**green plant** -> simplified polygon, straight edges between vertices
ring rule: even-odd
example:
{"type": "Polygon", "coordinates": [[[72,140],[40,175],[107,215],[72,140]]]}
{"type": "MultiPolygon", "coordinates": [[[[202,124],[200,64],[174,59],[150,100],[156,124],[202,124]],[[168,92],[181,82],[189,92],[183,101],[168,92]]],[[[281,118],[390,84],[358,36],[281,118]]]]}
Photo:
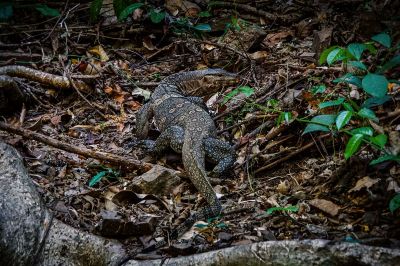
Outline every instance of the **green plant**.
{"type": "Polygon", "coordinates": [[[89,187],[92,187],[103,179],[103,178],[116,179],[119,177],[119,172],[114,170],[114,169],[103,166],[100,166],[98,167],[104,171],[100,171],[94,176],[92,178],[89,182],[89,187]]]}
{"type": "Polygon", "coordinates": [[[296,212],[300,209],[299,208],[296,204],[296,206],[289,205],[286,207],[272,207],[267,209],[266,212],[268,214],[273,214],[274,212],[281,211],[292,212],[296,212]]]}
{"type": "MultiPolygon", "coordinates": [[[[211,28],[209,24],[194,23],[189,19],[185,17],[181,18],[177,18],[170,16],[167,12],[160,8],[157,8],[153,5],[146,2],[138,2],[131,4],[131,1],[125,0],[113,0],[113,7],[116,15],[119,21],[125,20],[126,18],[136,10],[140,8],[144,9],[147,13],[147,15],[153,23],[157,24],[165,21],[170,24],[174,31],[183,32],[192,32],[199,33],[204,32],[211,31],[211,28]]],[[[90,16],[92,21],[97,20],[102,6],[103,0],[92,0],[90,8],[90,16]]],[[[206,17],[211,16],[210,12],[204,11],[199,13],[199,17],[206,17]]]]}
{"type": "Polygon", "coordinates": [[[391,200],[389,204],[389,209],[392,213],[399,208],[400,208],[400,193],[397,193],[391,200]]]}
{"type": "Polygon", "coordinates": [[[254,94],[254,89],[248,86],[241,86],[231,91],[231,92],[224,96],[224,100],[223,100],[222,104],[226,104],[229,101],[235,96],[240,93],[244,94],[247,97],[252,96],[250,95],[254,94]]]}
{"type": "MultiPolygon", "coordinates": [[[[391,37],[386,33],[381,33],[371,38],[375,43],[371,42],[363,43],[352,43],[345,47],[333,46],[323,51],[319,60],[320,64],[326,63],[329,65],[341,61],[342,63],[355,69],[357,71],[350,71],[343,76],[334,80],[333,83],[344,83],[354,87],[364,90],[364,102],[360,105],[344,94],[336,97],[334,93],[327,94],[325,99],[330,99],[320,103],[318,107],[319,111],[328,107],[335,110],[329,114],[317,115],[310,120],[302,119],[297,119],[308,124],[302,134],[318,131],[333,132],[346,134],[350,136],[345,149],[344,156],[347,160],[358,151],[364,143],[384,152],[382,156],[371,162],[372,165],[389,160],[400,162],[400,156],[396,156],[388,153],[384,148],[387,141],[387,135],[376,133],[373,128],[368,125],[370,121],[378,124],[379,120],[372,108],[383,104],[392,99],[387,93],[390,82],[398,84],[398,80],[388,80],[384,73],[400,64],[400,55],[395,55],[388,61],[377,66],[371,63],[369,67],[362,61],[362,57],[365,51],[369,51],[373,55],[378,54],[375,45],[381,45],[388,55],[393,55],[400,47],[391,47],[391,37]],[[354,127],[354,125],[361,125],[361,127],[354,127]]],[[[326,94],[326,87],[323,83],[311,88],[312,94],[326,94]]],[[[377,57],[377,62],[381,59],[377,57]]]]}
{"type": "Polygon", "coordinates": [[[17,4],[10,1],[11,2],[8,2],[0,3],[0,21],[6,21],[10,19],[13,15],[14,8],[24,8],[33,7],[38,11],[44,16],[52,17],[56,17],[60,16],[60,14],[58,10],[53,8],[51,8],[45,4],[38,4],[40,3],[22,5],[18,6],[17,4]]]}

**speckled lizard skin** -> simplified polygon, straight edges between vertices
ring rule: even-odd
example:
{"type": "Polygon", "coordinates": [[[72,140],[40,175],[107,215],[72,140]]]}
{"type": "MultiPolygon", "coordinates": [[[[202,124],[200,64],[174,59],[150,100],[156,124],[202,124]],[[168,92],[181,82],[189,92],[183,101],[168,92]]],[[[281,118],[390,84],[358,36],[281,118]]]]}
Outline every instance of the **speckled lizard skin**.
{"type": "MultiPolygon", "coordinates": [[[[216,127],[200,97],[186,96],[187,87],[192,88],[193,81],[203,80],[216,83],[231,82],[236,79],[236,75],[221,69],[207,69],[174,74],[168,77],[161,82],[155,90],[150,99],[137,113],[136,122],[137,133],[138,137],[143,139],[147,137],[149,125],[149,121],[153,116],[157,126],[161,132],[160,136],[154,141],[147,141],[148,148],[156,154],[160,154],[170,147],[177,152],[182,153],[183,164],[191,181],[206,200],[208,205],[192,215],[183,223],[174,230],[170,236],[171,239],[176,239],[193,225],[195,221],[211,218],[219,215],[222,207],[209,181],[205,168],[205,158],[217,164],[210,175],[219,175],[233,165],[235,158],[233,148],[227,143],[216,138],[216,127]]],[[[146,252],[156,249],[166,244],[165,239],[145,249],[146,252]]]]}

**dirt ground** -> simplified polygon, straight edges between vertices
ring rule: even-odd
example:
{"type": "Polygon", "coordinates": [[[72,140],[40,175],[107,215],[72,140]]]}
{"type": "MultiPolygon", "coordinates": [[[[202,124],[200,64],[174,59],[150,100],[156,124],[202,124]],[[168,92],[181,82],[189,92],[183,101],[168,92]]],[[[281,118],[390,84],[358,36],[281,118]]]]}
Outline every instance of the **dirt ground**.
{"type": "MultiPolygon", "coordinates": [[[[13,145],[22,153],[31,177],[47,205],[61,221],[79,229],[121,240],[133,254],[164,236],[205,202],[187,178],[180,156],[172,151],[158,158],[147,155],[138,145],[135,129],[135,114],[163,78],[174,73],[205,68],[223,68],[238,75],[237,83],[219,88],[217,92],[205,89],[202,93],[218,128],[218,136],[234,145],[237,157],[234,168],[222,177],[210,179],[224,209],[221,216],[208,221],[200,221],[178,241],[156,252],[173,256],[191,254],[230,246],[269,240],[329,239],[400,248],[400,211],[388,208],[400,191],[400,167],[397,161],[387,161],[374,165],[369,163],[380,156],[381,150],[366,145],[350,158],[345,159],[346,146],[350,137],[339,132],[315,132],[303,134],[307,124],[303,122],[318,113],[330,114],[335,108],[318,109],[320,103],[340,95],[359,103],[366,98],[365,93],[346,84],[332,82],[346,73],[345,64],[320,65],[318,61],[323,50],[334,45],[345,47],[349,44],[370,42],[372,36],[386,31],[390,33],[394,56],[399,53],[399,4],[395,1],[348,1],[266,1],[212,2],[153,1],[135,10],[123,20],[117,20],[110,1],[104,1],[103,8],[97,18],[90,20],[90,1],[44,2],[41,8],[29,1],[15,1],[12,15],[0,23],[0,67],[19,65],[82,81],[90,87],[90,92],[74,87],[63,89],[23,76],[14,78],[23,94],[23,106],[20,101],[0,107],[0,140],[13,145]],[[60,143],[49,145],[51,138],[79,149],[107,152],[149,164],[145,167],[133,167],[67,151],[60,143]],[[47,142],[22,133],[14,134],[3,124],[44,135],[47,142]],[[146,175],[160,180],[155,189],[142,180],[146,170],[152,171],[146,175]],[[327,96],[311,93],[312,89],[321,84],[326,84],[327,96]],[[167,12],[157,23],[158,10],[167,12]],[[60,12],[51,17],[51,10],[60,12]]],[[[388,94],[392,100],[373,108],[380,123],[369,120],[347,124],[349,129],[359,126],[370,126],[389,135],[388,150],[400,152],[399,69],[398,65],[387,74],[393,85],[388,94]]],[[[160,134],[153,123],[149,137],[154,139],[160,134]]],[[[364,57],[364,62],[376,62],[377,56],[364,57]]],[[[11,97],[0,93],[0,102],[11,97]]],[[[386,57],[378,46],[378,56],[386,57]]]]}

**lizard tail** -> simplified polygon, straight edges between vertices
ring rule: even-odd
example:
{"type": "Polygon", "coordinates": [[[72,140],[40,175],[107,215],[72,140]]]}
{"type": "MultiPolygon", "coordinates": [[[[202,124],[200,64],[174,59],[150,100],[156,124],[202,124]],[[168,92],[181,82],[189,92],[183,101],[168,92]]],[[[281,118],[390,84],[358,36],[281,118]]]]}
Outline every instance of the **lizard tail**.
{"type": "Polygon", "coordinates": [[[192,132],[188,131],[190,132],[186,132],[183,146],[182,151],[182,156],[183,162],[185,169],[188,173],[191,182],[195,185],[196,189],[200,192],[209,205],[201,209],[196,213],[195,213],[193,218],[196,220],[205,219],[211,218],[219,215],[222,208],[220,203],[213,188],[210,183],[205,170],[205,153],[203,144],[203,140],[207,132],[192,132]]]}
{"type": "MultiPolygon", "coordinates": [[[[205,170],[205,153],[203,145],[204,132],[190,132],[190,130],[185,133],[184,143],[182,149],[182,153],[183,163],[191,181],[206,200],[209,206],[204,207],[192,215],[170,233],[169,239],[173,240],[178,238],[191,228],[196,221],[212,218],[219,215],[222,209],[222,207],[210,183],[205,170]]],[[[142,252],[151,252],[167,244],[167,240],[164,239],[144,249],[142,252]]]]}

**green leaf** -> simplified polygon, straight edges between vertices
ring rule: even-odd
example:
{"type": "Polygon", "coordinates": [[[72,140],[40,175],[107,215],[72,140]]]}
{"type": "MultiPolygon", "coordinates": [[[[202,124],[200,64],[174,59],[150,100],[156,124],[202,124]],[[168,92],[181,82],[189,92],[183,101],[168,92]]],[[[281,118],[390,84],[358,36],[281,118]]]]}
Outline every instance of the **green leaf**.
{"type": "Polygon", "coordinates": [[[248,86],[241,86],[233,90],[224,97],[224,101],[221,103],[224,104],[234,97],[236,95],[240,93],[242,93],[247,97],[252,96],[250,95],[254,94],[254,89],[248,86]]]}
{"type": "Polygon", "coordinates": [[[330,47],[324,50],[321,54],[319,60],[319,64],[321,65],[326,62],[327,58],[330,53],[331,52],[335,49],[339,47],[337,46],[334,46],[330,47]]]}
{"type": "Polygon", "coordinates": [[[143,6],[145,4],[143,3],[137,2],[139,3],[135,3],[131,5],[130,5],[123,10],[119,15],[118,18],[120,21],[125,19],[137,9],[143,6]]]}
{"type": "Polygon", "coordinates": [[[367,42],[369,43],[365,43],[366,47],[371,54],[375,55],[377,53],[377,49],[375,47],[372,42],[367,42]]]}
{"type": "Polygon", "coordinates": [[[328,54],[327,58],[327,62],[329,66],[330,65],[337,61],[338,61],[343,57],[344,53],[345,53],[343,48],[339,47],[334,49],[328,54]]]}
{"type": "Polygon", "coordinates": [[[347,111],[354,112],[354,108],[350,105],[352,104],[350,104],[346,102],[345,101],[342,105],[347,111]]]}
{"type": "Polygon", "coordinates": [[[381,148],[381,149],[386,145],[388,137],[384,134],[380,134],[376,136],[370,138],[370,141],[381,148]]]}
{"type": "Polygon", "coordinates": [[[210,17],[211,15],[212,14],[208,11],[203,11],[199,13],[198,16],[201,17],[210,17]]]}
{"type": "Polygon", "coordinates": [[[336,119],[336,125],[338,130],[339,130],[346,125],[347,125],[351,118],[352,114],[352,112],[348,111],[344,111],[340,112],[336,119]]]}
{"type": "Polygon", "coordinates": [[[392,47],[391,46],[391,37],[386,33],[381,33],[372,37],[371,39],[379,43],[388,48],[392,47]]]}
{"type": "Polygon", "coordinates": [[[284,118],[286,123],[289,124],[289,123],[292,118],[292,113],[290,112],[284,112],[283,115],[284,113],[284,118]]]}
{"type": "Polygon", "coordinates": [[[274,107],[278,106],[279,102],[277,99],[269,99],[266,103],[267,106],[271,107],[275,108],[274,107]]]}
{"type": "Polygon", "coordinates": [[[346,73],[345,75],[341,77],[334,80],[332,81],[335,83],[345,82],[346,83],[352,84],[360,88],[362,87],[362,83],[360,78],[350,73],[346,73]]]}
{"type": "Polygon", "coordinates": [[[219,223],[214,227],[219,228],[228,228],[228,226],[224,223],[219,223]]]}
{"type": "Polygon", "coordinates": [[[356,134],[362,134],[368,136],[373,136],[374,131],[373,130],[371,127],[359,127],[361,128],[356,128],[352,130],[351,129],[351,133],[356,134]]]}
{"type": "Polygon", "coordinates": [[[358,61],[350,61],[347,63],[359,69],[367,71],[367,67],[362,62],[358,61]]]}
{"type": "Polygon", "coordinates": [[[12,17],[13,13],[13,7],[11,2],[7,2],[3,3],[0,3],[0,21],[6,21],[12,17]]]}
{"type": "Polygon", "coordinates": [[[379,98],[383,97],[386,95],[389,83],[385,76],[371,73],[368,73],[362,80],[362,87],[364,91],[373,96],[379,98]]]}
{"type": "Polygon", "coordinates": [[[241,86],[236,89],[241,93],[242,93],[247,97],[252,96],[250,95],[254,94],[254,89],[248,86],[241,86]]]}
{"type": "Polygon", "coordinates": [[[95,185],[97,183],[107,174],[108,174],[108,171],[102,171],[98,173],[89,181],[89,187],[91,187],[95,185]]]}
{"type": "Polygon", "coordinates": [[[376,116],[374,112],[370,109],[366,108],[362,108],[358,113],[358,115],[364,118],[370,119],[376,122],[376,121],[380,121],[379,120],[376,116]]]}
{"type": "Polygon", "coordinates": [[[388,70],[399,65],[400,65],[400,54],[393,57],[393,58],[386,63],[379,69],[378,73],[383,73],[388,70]]]}
{"type": "Polygon", "coordinates": [[[152,22],[156,24],[161,22],[165,17],[166,13],[163,11],[157,11],[154,9],[152,9],[150,13],[150,18],[152,22]]]}
{"type": "Polygon", "coordinates": [[[390,155],[384,155],[370,162],[370,165],[374,165],[387,161],[395,161],[400,163],[400,156],[390,155]]]}
{"type": "Polygon", "coordinates": [[[194,26],[194,30],[195,29],[199,31],[203,31],[207,32],[211,31],[211,26],[208,24],[196,24],[198,25],[194,26]]]}
{"type": "Polygon", "coordinates": [[[302,135],[312,132],[317,131],[321,131],[328,132],[330,131],[329,126],[333,125],[335,123],[336,115],[320,115],[311,119],[311,121],[309,122],[302,135]]]}
{"type": "Polygon", "coordinates": [[[36,4],[35,6],[36,10],[38,10],[42,15],[51,17],[55,17],[60,16],[59,10],[51,8],[44,4],[36,4]]]}
{"type": "Polygon", "coordinates": [[[291,112],[281,112],[276,121],[277,126],[281,125],[284,120],[287,123],[285,124],[289,124],[289,123],[292,118],[292,116],[291,112]]]}
{"type": "Polygon", "coordinates": [[[323,84],[319,84],[321,85],[316,85],[311,88],[312,95],[313,94],[324,93],[326,89],[326,86],[323,84]]]}
{"type": "Polygon", "coordinates": [[[100,13],[100,11],[102,6],[103,0],[93,0],[90,5],[90,17],[91,21],[96,21],[100,13]]]}
{"type": "Polygon", "coordinates": [[[344,156],[346,160],[350,158],[354,153],[358,151],[362,142],[364,135],[362,134],[354,134],[349,140],[349,141],[346,146],[344,156]]]}
{"type": "Polygon", "coordinates": [[[389,203],[389,209],[392,213],[399,208],[400,208],[400,193],[397,193],[391,200],[389,203]]]}
{"type": "Polygon", "coordinates": [[[355,59],[359,61],[361,58],[363,52],[366,48],[365,44],[357,43],[350,43],[347,48],[349,53],[353,56],[354,56],[355,59]]]}
{"type": "Polygon", "coordinates": [[[298,206],[294,206],[290,205],[286,207],[276,207],[268,208],[266,211],[267,214],[272,214],[274,212],[279,211],[296,212],[300,209],[299,208],[298,206]]]}
{"type": "Polygon", "coordinates": [[[391,97],[389,95],[385,95],[385,96],[380,98],[376,97],[372,97],[367,99],[362,105],[362,107],[369,108],[376,106],[381,105],[391,100],[391,97]]]}
{"type": "Polygon", "coordinates": [[[346,99],[341,97],[336,100],[332,101],[323,102],[319,104],[319,109],[327,108],[328,107],[341,105],[344,101],[346,99]]]}
{"type": "Polygon", "coordinates": [[[131,4],[131,1],[129,0],[114,0],[112,1],[114,10],[117,17],[118,19],[123,10],[131,4]]]}
{"type": "Polygon", "coordinates": [[[193,226],[200,229],[202,229],[206,228],[210,225],[208,223],[204,224],[202,224],[198,223],[193,226]]]}

